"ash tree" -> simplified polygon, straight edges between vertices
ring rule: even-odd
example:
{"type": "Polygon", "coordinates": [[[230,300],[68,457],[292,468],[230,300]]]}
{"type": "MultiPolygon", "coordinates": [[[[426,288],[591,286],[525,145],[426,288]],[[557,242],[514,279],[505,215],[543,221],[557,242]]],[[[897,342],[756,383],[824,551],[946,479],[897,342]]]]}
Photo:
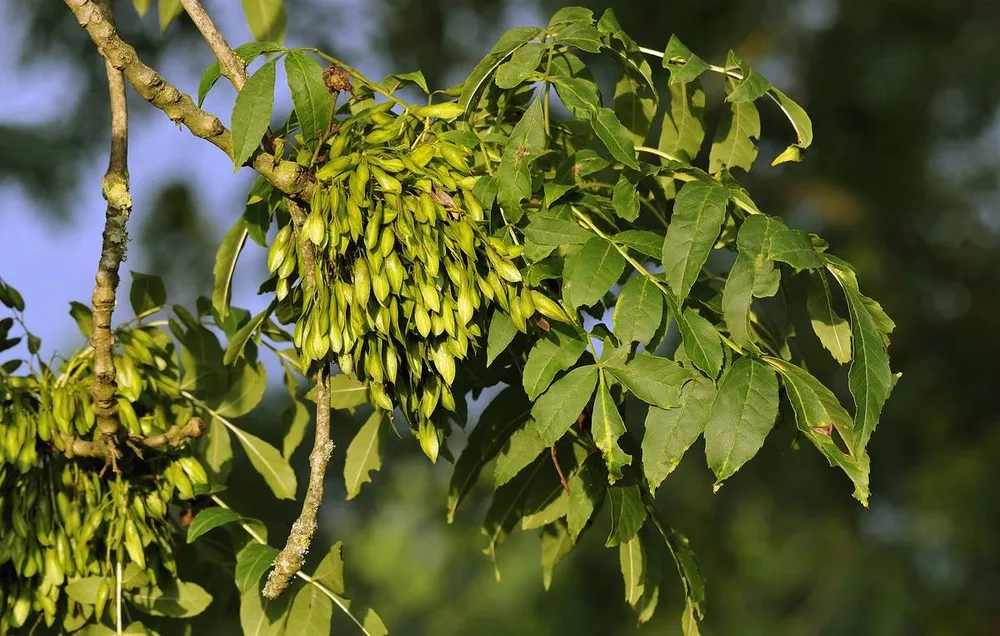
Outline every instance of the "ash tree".
{"type": "MultiPolygon", "coordinates": [[[[852,266],[828,251],[826,241],[761,210],[738,180],[757,160],[761,107],[785,115],[790,143],[771,163],[799,161],[812,142],[812,124],[803,108],[731,52],[717,65],[698,57],[674,36],[661,48],[640,47],[619,25],[613,12],[564,7],[544,26],[508,30],[457,87],[432,90],[419,70],[373,80],[320,50],[282,46],[285,8],[280,0],[243,2],[255,41],[231,48],[198,0],[159,0],[162,27],[186,13],[218,60],[205,71],[194,99],[146,64],[117,31],[107,0],[64,0],[107,68],[112,126],[110,162],[101,186],[108,207],[91,304],[71,303],[71,313],[90,343],[64,359],[42,360],[18,291],[0,279],[0,352],[26,339],[28,358],[2,361],[0,381],[0,633],[174,633],[213,604],[222,604],[247,633],[328,633],[333,612],[345,612],[365,635],[389,633],[376,611],[349,601],[340,546],[313,546],[330,456],[344,451],[347,498],[353,498],[381,465],[388,432],[403,422],[429,461],[454,464],[446,508],[450,522],[486,471],[495,488],[482,522],[486,552],[496,563],[498,547],[517,527],[540,536],[544,583],[600,514],[611,518],[606,545],[619,553],[625,599],[642,623],[654,615],[663,578],[676,569],[685,593],[680,619],[685,635],[698,634],[707,589],[688,540],[654,505],[654,495],[700,436],[716,490],[759,452],[773,426],[787,424],[846,480],[860,504],[868,505],[869,458],[865,450],[895,381],[886,352],[894,322],[861,289],[852,266]],[[164,280],[134,272],[127,294],[136,319],[114,321],[131,214],[126,93],[129,89],[232,160],[234,168],[259,174],[217,251],[213,294],[190,307],[168,304],[164,280]],[[241,447],[276,499],[301,500],[301,513],[284,538],[266,536],[265,526],[226,503],[235,445],[241,447]],[[288,392],[281,451],[242,428],[239,420],[259,405],[267,385],[264,356],[279,360],[288,392]],[[258,288],[269,304],[256,316],[230,304],[232,278],[242,252],[266,250],[268,275],[258,288]],[[797,342],[814,337],[845,371],[851,410],[810,372],[797,342]],[[370,412],[345,450],[331,442],[331,410],[370,412]],[[200,104],[222,78],[238,90],[227,126],[200,104]],[[294,109],[278,127],[272,127],[277,65],[283,66],[294,109]],[[182,566],[210,531],[215,538],[213,573],[182,566]],[[312,433],[308,474],[295,474],[288,457],[312,433]],[[471,424],[468,400],[492,386],[500,392],[471,424]],[[617,69],[613,90],[595,81],[594,64],[617,69]],[[470,430],[457,456],[447,442],[456,425],[470,430]],[[812,333],[795,333],[789,312],[807,314],[812,333]],[[705,121],[708,98],[720,100],[718,121],[705,121]],[[226,571],[226,594],[218,593],[218,570],[226,571]]],[[[151,9],[149,0],[134,0],[140,14],[151,9]]]]}

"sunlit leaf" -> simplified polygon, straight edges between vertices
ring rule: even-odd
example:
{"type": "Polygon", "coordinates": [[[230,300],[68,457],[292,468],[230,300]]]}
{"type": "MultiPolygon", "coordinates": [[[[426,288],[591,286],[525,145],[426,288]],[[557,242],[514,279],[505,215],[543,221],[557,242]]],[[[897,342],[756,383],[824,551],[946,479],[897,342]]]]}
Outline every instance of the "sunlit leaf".
{"type": "Polygon", "coordinates": [[[725,217],[729,198],[727,189],[714,182],[693,181],[684,184],[678,193],[670,223],[662,248],[662,259],[665,279],[676,296],[678,303],[683,303],[706,261],[718,236],[725,217]]]}
{"type": "Polygon", "coordinates": [[[642,442],[643,468],[653,494],[663,481],[679,464],[685,452],[704,431],[716,393],[716,387],[709,381],[702,378],[688,383],[683,387],[679,405],[675,408],[666,410],[650,406],[645,422],[645,432],[642,442]]]}
{"type": "Polygon", "coordinates": [[[359,494],[362,484],[371,482],[370,473],[381,469],[381,427],[385,419],[385,413],[376,410],[366,421],[352,440],[347,449],[344,470],[344,477],[348,500],[352,499],[359,494]]]}
{"type": "MultiPolygon", "coordinates": [[[[238,93],[231,117],[234,168],[236,172],[250,158],[257,149],[268,127],[272,111],[274,95],[276,60],[270,60],[249,77],[243,89],[238,93]]],[[[256,2],[268,2],[272,0],[252,0],[256,2]]]]}

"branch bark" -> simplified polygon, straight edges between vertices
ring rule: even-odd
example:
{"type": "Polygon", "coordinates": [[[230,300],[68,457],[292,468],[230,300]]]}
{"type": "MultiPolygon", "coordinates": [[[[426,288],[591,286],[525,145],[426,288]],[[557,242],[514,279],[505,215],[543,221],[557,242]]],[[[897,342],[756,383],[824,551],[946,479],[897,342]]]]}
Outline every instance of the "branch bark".
{"type": "Polygon", "coordinates": [[[94,380],[91,390],[93,400],[92,407],[107,459],[114,468],[118,456],[116,438],[119,426],[115,396],[117,385],[112,351],[115,340],[111,327],[119,279],[120,264],[125,258],[127,243],[127,223],[132,207],[127,160],[128,142],[128,116],[125,84],[122,73],[106,61],[110,102],[111,124],[111,142],[109,164],[102,182],[102,192],[107,204],[102,246],[92,297],[93,330],[91,344],[94,350],[94,380]]]}
{"type": "MultiPolygon", "coordinates": [[[[126,79],[143,98],[162,111],[173,121],[187,127],[192,134],[213,144],[232,158],[233,154],[231,133],[215,115],[197,107],[191,97],[183,93],[140,59],[134,48],[121,39],[113,23],[110,10],[95,0],[64,0],[81,26],[85,29],[103,57],[116,69],[122,71],[126,79]]],[[[317,184],[308,170],[292,161],[284,161],[258,149],[247,164],[286,195],[309,201],[317,184]]]]}
{"type": "Polygon", "coordinates": [[[247,80],[247,76],[244,62],[237,56],[204,8],[198,0],[180,0],[180,3],[208,44],[219,63],[221,73],[233,84],[237,91],[241,91],[247,80]]]}
{"type": "MultiPolygon", "coordinates": [[[[180,446],[185,440],[202,436],[206,430],[206,426],[201,418],[194,417],[183,426],[172,425],[165,433],[143,437],[139,436],[132,436],[128,438],[129,444],[135,448],[157,449],[164,447],[174,448],[180,446]]],[[[66,457],[71,459],[75,457],[99,458],[109,461],[112,448],[101,438],[92,441],[80,439],[67,435],[63,435],[63,441],[65,448],[63,452],[66,457]]]]}
{"type": "Polygon", "coordinates": [[[318,372],[317,379],[315,440],[310,456],[310,478],[301,513],[293,524],[284,548],[275,559],[273,568],[269,574],[263,593],[267,598],[275,599],[287,588],[291,581],[301,569],[317,527],[317,515],[323,499],[324,482],[327,466],[335,445],[330,438],[330,402],[328,370],[324,367],[318,372]]]}

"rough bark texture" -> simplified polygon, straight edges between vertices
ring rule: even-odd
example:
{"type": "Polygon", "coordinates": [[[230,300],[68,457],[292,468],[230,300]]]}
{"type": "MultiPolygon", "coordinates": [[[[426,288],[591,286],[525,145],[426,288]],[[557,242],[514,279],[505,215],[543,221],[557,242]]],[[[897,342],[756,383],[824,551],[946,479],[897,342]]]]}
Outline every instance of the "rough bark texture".
{"type": "Polygon", "coordinates": [[[323,369],[317,374],[316,413],[316,420],[314,446],[310,454],[310,477],[300,516],[293,524],[284,548],[276,558],[263,591],[264,596],[274,600],[287,588],[291,581],[301,569],[317,527],[317,515],[322,502],[325,476],[327,467],[334,445],[330,438],[330,398],[327,371],[323,369]]]}
{"type": "MultiPolygon", "coordinates": [[[[190,420],[184,426],[174,425],[163,433],[146,437],[132,436],[127,440],[130,445],[137,450],[141,448],[154,449],[166,447],[174,448],[180,445],[187,439],[199,437],[205,433],[206,427],[202,419],[195,417],[190,420]]],[[[68,458],[80,457],[109,459],[110,447],[100,438],[92,441],[74,438],[70,436],[63,436],[65,447],[64,455],[68,458]]]]}
{"type": "Polygon", "coordinates": [[[236,55],[201,4],[198,0],[179,0],[188,15],[210,47],[219,62],[221,73],[233,84],[237,91],[241,91],[247,79],[244,61],[236,55]]]}
{"type": "MultiPolygon", "coordinates": [[[[174,122],[186,126],[191,133],[210,142],[232,158],[233,152],[230,132],[216,116],[199,108],[190,97],[165,80],[162,76],[139,59],[135,49],[120,38],[111,18],[110,10],[93,0],[64,0],[65,4],[71,9],[80,25],[85,29],[100,52],[115,68],[121,71],[132,86],[143,98],[162,111],[174,122]]],[[[314,178],[306,169],[292,161],[281,161],[267,153],[258,150],[247,163],[284,194],[310,201],[316,184],[314,178]]]]}

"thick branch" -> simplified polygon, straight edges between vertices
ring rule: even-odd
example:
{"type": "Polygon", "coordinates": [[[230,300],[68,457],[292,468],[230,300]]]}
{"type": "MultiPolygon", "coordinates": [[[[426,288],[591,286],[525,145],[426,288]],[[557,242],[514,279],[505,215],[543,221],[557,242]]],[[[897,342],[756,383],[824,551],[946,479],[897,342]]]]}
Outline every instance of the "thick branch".
{"type": "Polygon", "coordinates": [[[111,122],[111,144],[109,166],[102,183],[103,195],[107,202],[102,248],[92,298],[93,329],[91,343],[94,350],[94,380],[91,390],[98,431],[102,437],[106,455],[113,466],[116,459],[116,436],[119,426],[115,396],[117,385],[112,351],[115,339],[111,328],[119,277],[119,267],[125,256],[127,241],[126,227],[132,205],[129,189],[129,178],[127,162],[128,136],[128,119],[125,83],[121,72],[115,69],[110,63],[106,63],[110,100],[111,122]]]}
{"type": "MultiPolygon", "coordinates": [[[[143,98],[168,115],[171,120],[187,127],[195,136],[203,138],[233,157],[231,134],[216,116],[197,107],[193,100],[140,60],[134,48],[121,39],[112,21],[110,11],[94,0],[64,0],[104,57],[117,69],[122,71],[132,86],[143,98]]],[[[281,161],[268,153],[257,151],[248,164],[283,193],[310,201],[316,182],[306,169],[292,161],[281,161]]]]}
{"type": "Polygon", "coordinates": [[[296,238],[302,258],[302,265],[305,271],[300,273],[304,290],[310,296],[315,289],[315,270],[316,258],[313,244],[309,239],[302,235],[302,229],[307,216],[305,210],[293,198],[286,198],[285,201],[288,208],[296,238]]]}
{"type": "Polygon", "coordinates": [[[317,516],[323,497],[323,490],[326,470],[334,445],[330,438],[330,400],[327,370],[323,367],[317,377],[315,441],[310,456],[310,478],[300,516],[293,524],[284,548],[275,559],[273,568],[268,577],[263,593],[267,598],[276,599],[286,588],[302,567],[312,539],[317,528],[317,516]]]}
{"type": "MultiPolygon", "coordinates": [[[[206,429],[204,422],[201,418],[194,417],[183,426],[173,425],[164,433],[145,437],[139,436],[128,437],[130,444],[137,448],[141,447],[151,449],[166,447],[174,448],[181,445],[185,440],[202,436],[206,429]]],[[[63,435],[63,441],[65,446],[64,455],[68,458],[83,457],[104,459],[110,461],[113,448],[106,443],[102,437],[92,441],[79,439],[68,435],[63,435]]]]}
{"type": "Polygon", "coordinates": [[[219,62],[221,73],[233,84],[237,91],[241,91],[247,79],[244,62],[235,54],[202,5],[198,0],[180,0],[181,4],[210,47],[219,62]]]}

